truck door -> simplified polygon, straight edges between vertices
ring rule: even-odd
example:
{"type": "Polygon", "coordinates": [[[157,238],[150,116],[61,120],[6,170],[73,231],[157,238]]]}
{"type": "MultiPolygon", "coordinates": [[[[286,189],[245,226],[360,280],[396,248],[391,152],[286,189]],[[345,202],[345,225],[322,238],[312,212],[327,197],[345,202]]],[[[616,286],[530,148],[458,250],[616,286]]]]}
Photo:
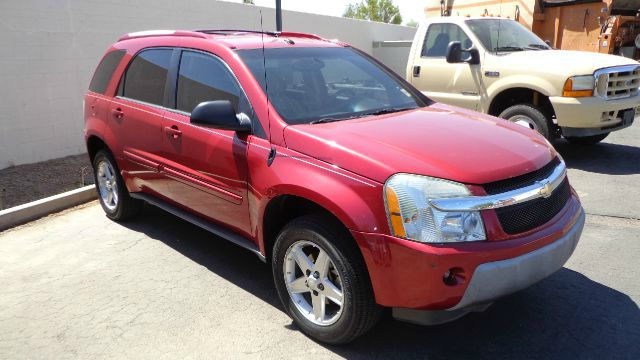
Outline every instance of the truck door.
{"type": "Polygon", "coordinates": [[[462,28],[455,24],[447,23],[432,23],[427,27],[421,48],[414,52],[413,65],[411,80],[412,84],[432,99],[444,103],[475,110],[479,110],[481,75],[481,66],[464,63],[450,64],[445,59],[447,48],[450,42],[460,41],[465,50],[474,45],[462,28]]]}

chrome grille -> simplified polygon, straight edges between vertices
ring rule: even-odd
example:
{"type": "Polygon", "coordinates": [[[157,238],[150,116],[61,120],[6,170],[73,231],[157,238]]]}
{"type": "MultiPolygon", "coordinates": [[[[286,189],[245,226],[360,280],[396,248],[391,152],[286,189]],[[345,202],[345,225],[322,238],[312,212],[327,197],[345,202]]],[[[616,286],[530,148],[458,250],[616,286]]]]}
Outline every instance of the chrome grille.
{"type": "Polygon", "coordinates": [[[640,66],[634,65],[628,65],[630,66],[625,66],[606,68],[596,71],[594,75],[596,80],[596,95],[604,99],[609,100],[627,98],[638,95],[638,89],[640,86],[640,66]]]}

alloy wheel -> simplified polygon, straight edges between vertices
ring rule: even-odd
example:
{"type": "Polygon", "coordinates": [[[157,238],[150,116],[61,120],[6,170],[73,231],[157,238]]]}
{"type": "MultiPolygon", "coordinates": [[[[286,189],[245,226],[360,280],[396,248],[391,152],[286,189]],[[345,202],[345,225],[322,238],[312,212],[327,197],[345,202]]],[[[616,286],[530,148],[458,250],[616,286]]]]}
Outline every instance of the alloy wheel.
{"type": "Polygon", "coordinates": [[[112,165],[108,161],[104,160],[98,164],[97,173],[97,180],[100,196],[103,203],[108,210],[114,211],[118,205],[118,194],[117,179],[115,171],[112,165]]]}
{"type": "Polygon", "coordinates": [[[300,314],[316,325],[327,326],[335,323],[340,317],[344,307],[343,284],[333,261],[327,252],[312,242],[301,240],[293,243],[287,250],[283,267],[284,279],[288,293],[300,314]]]}

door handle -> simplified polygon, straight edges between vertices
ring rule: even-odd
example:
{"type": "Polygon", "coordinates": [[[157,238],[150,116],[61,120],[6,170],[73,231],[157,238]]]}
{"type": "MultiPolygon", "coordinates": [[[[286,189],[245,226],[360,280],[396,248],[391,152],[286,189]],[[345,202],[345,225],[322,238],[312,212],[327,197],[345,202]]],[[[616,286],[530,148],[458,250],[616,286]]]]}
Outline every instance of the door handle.
{"type": "Polygon", "coordinates": [[[420,75],[420,73],[421,67],[416,65],[417,66],[413,66],[413,77],[419,77],[420,75]]]}
{"type": "Polygon", "coordinates": [[[164,129],[165,133],[175,139],[179,138],[182,134],[181,130],[175,125],[171,126],[168,126],[164,127],[164,129]]]}
{"type": "Polygon", "coordinates": [[[112,111],[112,113],[113,117],[117,119],[122,119],[124,116],[124,114],[121,108],[117,108],[112,111]]]}

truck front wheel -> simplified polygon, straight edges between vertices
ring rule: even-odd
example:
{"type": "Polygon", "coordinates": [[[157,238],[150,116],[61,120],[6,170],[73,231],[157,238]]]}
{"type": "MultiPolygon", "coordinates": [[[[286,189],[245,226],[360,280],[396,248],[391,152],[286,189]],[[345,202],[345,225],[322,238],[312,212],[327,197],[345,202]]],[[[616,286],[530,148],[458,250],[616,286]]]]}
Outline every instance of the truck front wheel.
{"type": "Polygon", "coordinates": [[[535,105],[529,104],[521,104],[508,107],[498,116],[514,123],[538,132],[546,138],[551,140],[549,128],[549,122],[546,116],[535,105]]]}

